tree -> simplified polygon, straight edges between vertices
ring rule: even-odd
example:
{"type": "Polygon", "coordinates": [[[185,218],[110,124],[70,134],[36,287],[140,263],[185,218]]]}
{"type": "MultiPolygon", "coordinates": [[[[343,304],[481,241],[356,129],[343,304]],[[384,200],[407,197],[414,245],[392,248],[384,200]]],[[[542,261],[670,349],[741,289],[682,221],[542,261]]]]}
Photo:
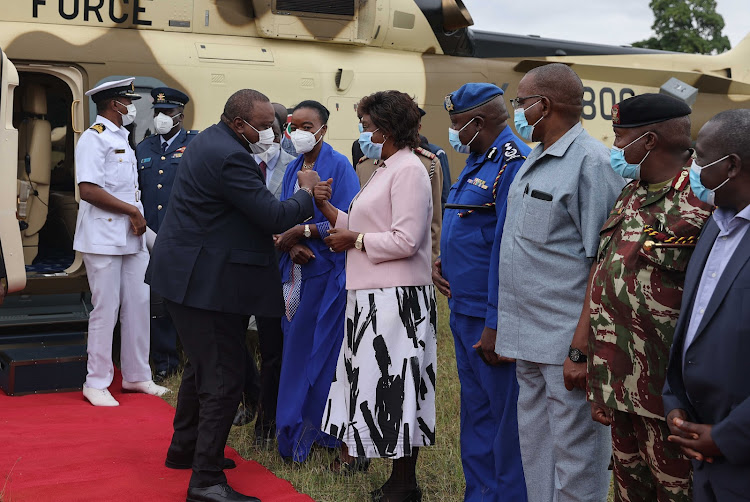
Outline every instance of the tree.
{"type": "Polygon", "coordinates": [[[652,26],[655,36],[643,41],[631,44],[635,47],[690,53],[699,53],[706,54],[723,52],[730,49],[730,42],[727,36],[722,35],[725,24],[722,16],[716,12],[716,0],[651,0],[650,5],[656,19],[652,26]]]}

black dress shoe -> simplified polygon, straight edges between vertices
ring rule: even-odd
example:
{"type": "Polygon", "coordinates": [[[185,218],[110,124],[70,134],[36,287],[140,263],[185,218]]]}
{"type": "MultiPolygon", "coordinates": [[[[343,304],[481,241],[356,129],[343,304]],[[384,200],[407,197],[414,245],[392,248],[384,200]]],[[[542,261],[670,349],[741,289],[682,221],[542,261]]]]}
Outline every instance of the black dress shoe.
{"type": "Polygon", "coordinates": [[[207,487],[188,487],[186,502],[261,502],[261,500],[255,497],[245,495],[235,491],[227,483],[223,483],[207,487]]]}
{"type": "MultiPolygon", "coordinates": [[[[165,461],[165,466],[172,469],[192,469],[192,462],[183,462],[172,460],[171,461],[168,457],[165,461]]],[[[232,469],[236,467],[236,463],[231,459],[225,457],[222,462],[222,469],[232,469]]]]}

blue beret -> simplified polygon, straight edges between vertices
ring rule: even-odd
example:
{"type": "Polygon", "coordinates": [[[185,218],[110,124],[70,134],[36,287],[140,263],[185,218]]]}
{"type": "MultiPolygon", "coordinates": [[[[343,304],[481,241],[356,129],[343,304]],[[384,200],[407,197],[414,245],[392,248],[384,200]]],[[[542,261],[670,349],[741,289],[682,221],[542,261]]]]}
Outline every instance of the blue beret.
{"type": "Polygon", "coordinates": [[[179,107],[184,107],[189,101],[189,97],[181,91],[166,87],[159,87],[152,89],[151,94],[153,98],[153,108],[158,109],[165,109],[179,107]]]}
{"type": "Polygon", "coordinates": [[[623,128],[634,128],[657,123],[691,114],[691,107],[681,100],[665,94],[647,93],[628,98],[613,106],[612,111],[613,126],[623,128]]]}
{"type": "Polygon", "coordinates": [[[503,90],[499,87],[493,84],[485,83],[467,83],[454,92],[445,97],[444,106],[447,111],[451,114],[455,114],[465,112],[485,104],[495,98],[496,96],[504,94],[503,90]]]}

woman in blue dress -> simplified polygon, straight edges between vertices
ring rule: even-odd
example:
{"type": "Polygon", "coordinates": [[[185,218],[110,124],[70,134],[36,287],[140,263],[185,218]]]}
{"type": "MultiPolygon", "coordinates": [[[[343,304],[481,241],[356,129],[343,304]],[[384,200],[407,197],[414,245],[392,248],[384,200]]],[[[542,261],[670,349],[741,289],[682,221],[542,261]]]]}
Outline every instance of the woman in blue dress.
{"type": "MultiPolygon", "coordinates": [[[[284,343],[277,410],[277,436],[280,454],[283,458],[299,462],[305,461],[314,442],[327,447],[338,447],[340,442],[320,430],[321,421],[344,335],[346,294],[345,285],[345,257],[343,253],[333,253],[322,239],[328,236],[329,222],[316,207],[314,219],[289,230],[276,238],[276,245],[281,252],[279,260],[286,312],[282,319],[284,343]]],[[[343,211],[347,211],[350,203],[359,190],[359,182],[355,172],[347,157],[337,152],[322,140],[327,132],[328,110],[317,101],[303,101],[294,108],[290,125],[291,137],[299,157],[288,166],[284,177],[281,200],[289,198],[298,190],[297,171],[315,169],[322,180],[332,180],[332,204],[343,211]]]]}

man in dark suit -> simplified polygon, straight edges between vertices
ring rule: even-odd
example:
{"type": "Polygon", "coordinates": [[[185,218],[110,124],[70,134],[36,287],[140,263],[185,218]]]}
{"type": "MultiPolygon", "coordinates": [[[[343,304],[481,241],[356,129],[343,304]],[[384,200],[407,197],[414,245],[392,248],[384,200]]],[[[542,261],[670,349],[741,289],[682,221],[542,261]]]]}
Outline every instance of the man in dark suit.
{"type": "Polygon", "coordinates": [[[222,468],[227,467],[223,451],[242,392],[245,372],[245,334],[250,314],[279,317],[284,311],[279,272],[272,237],[314,216],[312,189],[319,180],[316,171],[300,172],[298,179],[301,190],[284,202],[278,201],[266,187],[263,174],[251,155],[266,150],[273,142],[274,111],[267,97],[257,91],[246,89],[237,92],[227,100],[220,122],[199,134],[186,150],[173,185],[169,208],[160,228],[152,253],[146,278],[152,289],[164,298],[188,359],[179,392],[173,435],[166,462],[167,467],[193,469],[187,495],[187,501],[258,501],[255,497],[240,494],[229,487],[222,468]]]}
{"type": "Polygon", "coordinates": [[[700,130],[690,177],[692,189],[701,200],[718,206],[704,228],[687,269],[680,317],[677,324],[663,395],[664,406],[670,431],[669,441],[679,444],[693,463],[693,500],[699,502],[750,501],[750,381],[747,376],[747,362],[750,356],[750,230],[750,109],[739,109],[719,113],[700,130]]]}

